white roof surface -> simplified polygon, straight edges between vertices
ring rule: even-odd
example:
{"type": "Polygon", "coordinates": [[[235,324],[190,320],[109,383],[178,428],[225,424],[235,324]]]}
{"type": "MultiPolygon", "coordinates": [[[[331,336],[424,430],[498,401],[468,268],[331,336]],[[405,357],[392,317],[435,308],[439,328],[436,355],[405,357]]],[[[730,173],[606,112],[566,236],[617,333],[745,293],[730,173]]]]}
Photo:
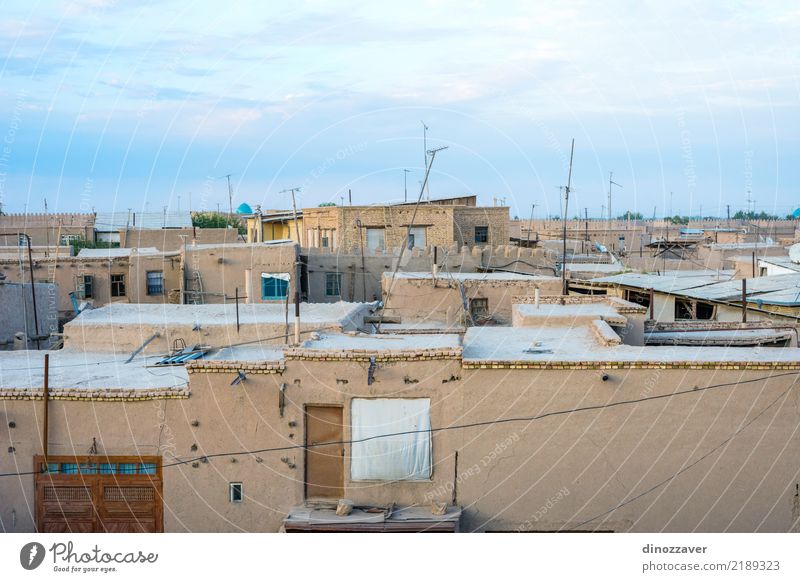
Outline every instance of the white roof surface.
{"type": "MultiPolygon", "coordinates": [[[[212,360],[213,361],[277,361],[283,359],[284,355],[283,350],[274,345],[260,344],[251,345],[228,347],[220,349],[205,355],[200,361],[212,360]]],[[[290,339],[292,338],[290,333],[290,339]]]]}
{"type": "MultiPolygon", "coordinates": [[[[452,273],[440,272],[436,278],[440,280],[475,281],[526,281],[549,280],[559,280],[559,278],[551,276],[501,272],[481,273],[468,273],[460,272],[452,273]]],[[[433,278],[432,272],[397,272],[396,279],[412,279],[429,280],[433,278]]],[[[391,277],[393,273],[385,272],[384,277],[391,277]]]]}
{"type": "Polygon", "coordinates": [[[350,350],[369,351],[427,350],[434,349],[454,349],[459,348],[461,344],[459,336],[454,334],[411,334],[407,335],[377,334],[370,335],[366,334],[353,335],[347,334],[335,334],[321,333],[320,339],[303,342],[303,349],[320,350],[337,350],[346,351],[350,350]]]}
{"type": "Polygon", "coordinates": [[[718,347],[656,346],[631,346],[627,345],[605,346],[598,342],[590,328],[586,326],[555,327],[515,328],[510,334],[508,328],[496,327],[473,327],[468,330],[463,341],[463,361],[472,363],[514,361],[553,362],[671,362],[675,361],[700,362],[795,362],[800,359],[800,348],[718,347]]]}
{"type": "MultiPolygon", "coordinates": [[[[214,325],[236,323],[236,307],[234,303],[195,305],[114,303],[95,309],[84,311],[68,325],[80,325],[84,326],[117,324],[150,325],[214,325]]],[[[314,324],[341,323],[354,319],[360,319],[361,314],[370,308],[373,304],[339,302],[337,303],[323,303],[301,304],[301,324],[314,324]]],[[[283,324],[285,320],[285,304],[269,304],[265,303],[251,304],[239,303],[239,318],[241,324],[283,324]]],[[[290,326],[293,320],[294,306],[290,304],[289,309],[290,326]]]]}
{"type": "Polygon", "coordinates": [[[92,249],[88,248],[84,248],[79,251],[77,257],[89,258],[104,257],[114,258],[119,257],[126,257],[137,254],[140,255],[152,255],[157,254],[161,251],[153,247],[144,247],[140,248],[98,248],[92,249]]]}
{"type": "MultiPolygon", "coordinates": [[[[145,366],[154,364],[162,356],[138,357],[128,364],[124,363],[130,355],[110,352],[86,352],[64,349],[49,352],[49,386],[51,390],[68,389],[127,389],[148,390],[167,388],[182,388],[188,386],[188,374],[183,366],[174,366],[159,368],[149,368],[145,366]]],[[[0,351],[0,387],[11,389],[39,389],[43,388],[44,364],[44,351],[0,351]]]]}

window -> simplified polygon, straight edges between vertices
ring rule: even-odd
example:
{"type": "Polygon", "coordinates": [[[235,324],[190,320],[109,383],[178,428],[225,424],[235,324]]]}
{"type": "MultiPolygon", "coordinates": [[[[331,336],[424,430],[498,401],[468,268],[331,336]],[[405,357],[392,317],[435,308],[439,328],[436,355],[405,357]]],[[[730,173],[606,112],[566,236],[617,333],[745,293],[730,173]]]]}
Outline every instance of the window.
{"type": "Polygon", "coordinates": [[[475,243],[488,243],[488,226],[475,226],[475,243]]]}
{"type": "Polygon", "coordinates": [[[243,500],[243,488],[241,482],[234,482],[229,484],[229,501],[232,503],[241,503],[243,500]]]}
{"type": "Polygon", "coordinates": [[[28,246],[28,240],[26,236],[22,234],[21,233],[18,237],[18,246],[22,246],[24,247],[28,246]]]}
{"type": "Polygon", "coordinates": [[[111,297],[123,297],[126,295],[125,284],[125,274],[111,274],[111,297]]]}
{"type": "Polygon", "coordinates": [[[86,299],[93,298],[93,275],[78,275],[76,282],[76,294],[79,299],[86,299]]]}
{"type": "Polygon", "coordinates": [[[290,275],[287,273],[262,273],[262,300],[281,300],[287,297],[289,290],[289,285],[290,275]]]}
{"type": "Polygon", "coordinates": [[[83,237],[79,234],[61,234],[59,244],[62,246],[67,246],[72,244],[72,243],[81,241],[83,237]]]}
{"type": "Polygon", "coordinates": [[[426,227],[410,227],[408,234],[408,248],[413,249],[414,247],[423,248],[427,247],[426,234],[426,227]]]}
{"type": "Polygon", "coordinates": [[[470,314],[473,319],[485,317],[489,315],[489,309],[488,298],[474,298],[470,300],[469,304],[470,314]]]}
{"type": "Polygon", "coordinates": [[[428,480],[431,476],[430,398],[408,399],[372,399],[354,398],[351,405],[352,435],[351,478],[355,480],[428,480]],[[390,434],[394,436],[374,438],[390,434]]]}
{"type": "Polygon", "coordinates": [[[147,295],[163,295],[163,271],[149,271],[146,273],[147,285],[147,295]]]}
{"type": "Polygon", "coordinates": [[[326,296],[333,297],[341,295],[341,285],[342,275],[339,273],[326,273],[326,296]]]}
{"type": "Polygon", "coordinates": [[[382,228],[366,228],[366,244],[368,250],[373,251],[379,250],[381,251],[385,249],[385,230],[382,228]]]}

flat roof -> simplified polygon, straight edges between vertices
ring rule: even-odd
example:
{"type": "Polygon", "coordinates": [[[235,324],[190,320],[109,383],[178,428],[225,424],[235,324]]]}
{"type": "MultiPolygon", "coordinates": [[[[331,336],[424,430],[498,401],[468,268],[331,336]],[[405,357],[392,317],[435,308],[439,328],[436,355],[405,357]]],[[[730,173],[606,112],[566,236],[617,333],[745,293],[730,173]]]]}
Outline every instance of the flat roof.
{"type": "MultiPolygon", "coordinates": [[[[539,280],[556,281],[561,280],[557,277],[552,276],[502,272],[472,273],[458,272],[452,273],[440,272],[435,279],[442,280],[473,281],[534,281],[539,280]]],[[[429,272],[396,272],[396,279],[408,279],[429,280],[433,279],[433,274],[429,272]]],[[[392,272],[384,272],[383,276],[387,278],[391,278],[392,272]]]]}
{"type": "Polygon", "coordinates": [[[284,354],[283,349],[272,344],[251,344],[253,345],[232,346],[221,348],[208,353],[199,361],[278,361],[284,358],[284,354]]]}
{"type": "Polygon", "coordinates": [[[44,354],[49,353],[49,389],[56,391],[65,389],[90,390],[122,389],[141,390],[155,390],[169,388],[185,388],[188,384],[188,374],[183,366],[160,368],[155,372],[147,368],[163,356],[140,356],[125,364],[130,354],[115,354],[111,352],[85,352],[66,348],[61,350],[46,351],[0,351],[0,387],[8,389],[42,389],[44,380],[44,354]]]}
{"type": "Polygon", "coordinates": [[[337,334],[320,332],[319,339],[306,340],[301,347],[306,350],[328,350],[376,352],[385,351],[413,351],[457,349],[461,347],[460,335],[452,334],[337,334]]]}
{"type": "MultiPolygon", "coordinates": [[[[84,311],[68,325],[85,326],[101,326],[126,324],[143,325],[210,325],[231,324],[236,322],[236,307],[235,303],[194,305],[113,303],[102,307],[84,311]]],[[[301,324],[342,323],[360,315],[374,305],[362,303],[336,302],[338,303],[301,303],[301,324]]],[[[285,324],[285,305],[281,303],[257,303],[251,304],[239,303],[239,320],[241,324],[285,324]]],[[[289,313],[293,315],[294,307],[290,304],[289,313]]]]}
{"type": "Polygon", "coordinates": [[[132,255],[153,255],[161,253],[156,247],[123,248],[116,247],[112,248],[82,248],[76,256],[79,258],[99,258],[107,257],[111,258],[124,257],[128,257],[132,255]]]}
{"type": "Polygon", "coordinates": [[[477,327],[469,328],[463,339],[463,362],[474,364],[501,362],[538,362],[542,363],[611,362],[649,362],[655,364],[666,362],[710,363],[715,362],[771,362],[792,363],[800,360],[800,348],[724,347],[704,347],[698,350],[696,346],[659,346],[601,345],[588,326],[553,326],[551,327],[515,328],[511,334],[508,328],[496,327],[477,327]]]}

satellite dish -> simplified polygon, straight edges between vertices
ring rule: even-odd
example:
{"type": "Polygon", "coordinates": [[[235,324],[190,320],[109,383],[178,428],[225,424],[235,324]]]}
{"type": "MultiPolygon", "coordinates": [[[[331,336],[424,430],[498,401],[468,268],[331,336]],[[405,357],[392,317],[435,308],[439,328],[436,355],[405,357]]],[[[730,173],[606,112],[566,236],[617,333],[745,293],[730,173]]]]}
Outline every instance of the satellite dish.
{"type": "Polygon", "coordinates": [[[791,261],[795,263],[800,263],[800,242],[792,245],[789,249],[789,256],[791,261]]]}

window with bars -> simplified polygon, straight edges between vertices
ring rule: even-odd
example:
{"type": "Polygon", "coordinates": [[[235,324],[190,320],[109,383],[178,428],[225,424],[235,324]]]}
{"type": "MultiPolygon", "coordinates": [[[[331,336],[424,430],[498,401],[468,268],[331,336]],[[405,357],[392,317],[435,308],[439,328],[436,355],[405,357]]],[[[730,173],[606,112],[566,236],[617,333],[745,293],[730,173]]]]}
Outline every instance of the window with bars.
{"type": "Polygon", "coordinates": [[[326,273],[326,296],[330,297],[341,296],[341,287],[342,275],[339,273],[326,273]]]}
{"type": "Polygon", "coordinates": [[[149,271],[146,273],[147,295],[163,295],[163,271],[149,271]]]}
{"type": "Polygon", "coordinates": [[[126,295],[125,282],[125,274],[112,274],[110,278],[111,286],[111,297],[123,297],[126,295]]]}
{"type": "Polygon", "coordinates": [[[144,463],[137,463],[50,463],[41,465],[41,472],[46,473],[72,475],[82,474],[87,475],[92,475],[96,474],[105,475],[113,475],[117,474],[126,475],[157,475],[157,464],[152,462],[144,463]]]}
{"type": "Polygon", "coordinates": [[[488,243],[488,226],[475,226],[474,239],[475,243],[488,243]]]}

